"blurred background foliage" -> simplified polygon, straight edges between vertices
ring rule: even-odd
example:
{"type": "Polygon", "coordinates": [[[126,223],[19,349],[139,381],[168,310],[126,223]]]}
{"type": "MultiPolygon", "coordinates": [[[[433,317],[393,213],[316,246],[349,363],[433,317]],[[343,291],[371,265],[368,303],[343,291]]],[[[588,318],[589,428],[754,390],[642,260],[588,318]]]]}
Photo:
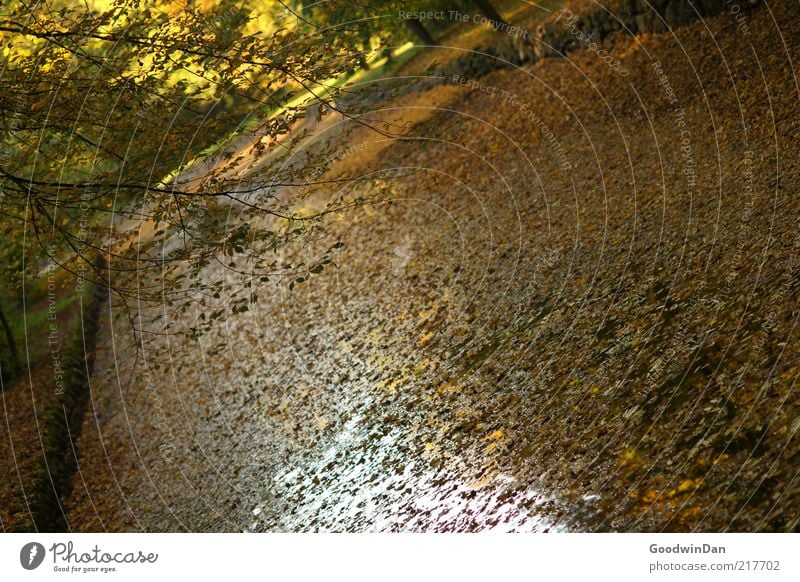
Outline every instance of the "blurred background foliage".
{"type": "MultiPolygon", "coordinates": [[[[399,1],[191,0],[10,0],[0,7],[0,222],[0,259],[3,281],[1,308],[11,322],[22,308],[23,281],[40,279],[44,268],[53,264],[72,280],[86,279],[108,286],[126,310],[132,301],[181,307],[202,292],[218,292],[224,283],[202,280],[201,270],[221,256],[248,254],[251,276],[275,275],[275,262],[263,255],[314,227],[317,218],[297,217],[290,198],[275,196],[276,185],[302,183],[305,165],[287,165],[281,155],[248,176],[247,201],[241,198],[242,183],[226,178],[224,165],[188,183],[175,180],[236,130],[257,131],[262,140],[253,155],[267,158],[270,150],[303,117],[310,101],[321,110],[337,110],[336,95],[351,77],[415,38],[414,28],[399,12],[485,9],[487,3],[458,0],[399,1]],[[282,219],[279,224],[254,220],[265,215],[282,219]],[[236,219],[220,205],[224,203],[237,207],[236,219]],[[147,272],[159,273],[157,284],[145,280],[147,272]]],[[[416,22],[430,35],[441,35],[454,21],[440,18],[416,22]]],[[[8,354],[14,333],[0,334],[0,350],[8,354]]],[[[34,293],[27,296],[28,303],[43,299],[34,293]]]]}

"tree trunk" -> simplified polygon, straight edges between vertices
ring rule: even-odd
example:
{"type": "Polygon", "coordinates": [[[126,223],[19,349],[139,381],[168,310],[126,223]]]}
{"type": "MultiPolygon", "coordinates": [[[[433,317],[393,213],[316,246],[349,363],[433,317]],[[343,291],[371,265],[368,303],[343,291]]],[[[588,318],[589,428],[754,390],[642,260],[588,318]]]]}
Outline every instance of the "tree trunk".
{"type": "Polygon", "coordinates": [[[16,347],[14,336],[8,321],[6,318],[1,305],[0,308],[0,325],[2,326],[8,346],[11,359],[8,366],[9,370],[7,376],[10,378],[16,375],[20,368],[19,356],[16,347]]]}
{"type": "Polygon", "coordinates": [[[437,46],[436,42],[430,34],[425,28],[418,18],[406,20],[407,25],[411,32],[421,40],[424,45],[433,46],[437,46]]]}
{"type": "Polygon", "coordinates": [[[489,0],[473,0],[473,2],[477,7],[488,19],[493,21],[498,24],[508,24],[502,17],[499,13],[494,7],[489,0]]]}

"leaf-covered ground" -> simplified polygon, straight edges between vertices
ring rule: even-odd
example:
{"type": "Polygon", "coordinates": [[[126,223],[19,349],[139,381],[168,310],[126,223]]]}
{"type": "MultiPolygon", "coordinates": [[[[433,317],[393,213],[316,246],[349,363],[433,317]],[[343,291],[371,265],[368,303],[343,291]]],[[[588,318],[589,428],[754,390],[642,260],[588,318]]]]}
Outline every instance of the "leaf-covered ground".
{"type": "MultiPolygon", "coordinates": [[[[798,226],[799,92],[793,65],[800,56],[800,15],[796,3],[773,3],[746,15],[749,35],[727,13],[668,34],[632,38],[617,34],[602,45],[629,73],[624,76],[588,51],[441,86],[382,105],[381,120],[414,121],[397,141],[359,129],[334,172],[376,172],[380,182],[356,185],[386,191],[380,202],[331,219],[323,239],[297,252],[310,260],[341,239],[333,267],[293,288],[264,281],[249,312],[223,318],[213,334],[193,343],[171,340],[174,365],[149,372],[141,384],[124,384],[131,352],[123,321],[107,337],[96,367],[112,371],[93,385],[93,404],[78,446],[82,463],[67,510],[74,530],[390,531],[563,530],[796,530],[800,521],[800,403],[797,397],[800,245],[798,226]]],[[[183,316],[189,326],[200,311],[183,316]]]]}
{"type": "Polygon", "coordinates": [[[63,387],[65,359],[76,326],[80,325],[81,299],[63,274],[45,271],[28,289],[25,304],[13,310],[21,360],[27,364],[20,375],[10,382],[6,382],[0,394],[3,427],[0,431],[0,474],[5,476],[0,486],[0,531],[5,532],[31,529],[32,517],[30,506],[37,479],[43,478],[45,459],[42,451],[47,438],[47,407],[63,387]]]}

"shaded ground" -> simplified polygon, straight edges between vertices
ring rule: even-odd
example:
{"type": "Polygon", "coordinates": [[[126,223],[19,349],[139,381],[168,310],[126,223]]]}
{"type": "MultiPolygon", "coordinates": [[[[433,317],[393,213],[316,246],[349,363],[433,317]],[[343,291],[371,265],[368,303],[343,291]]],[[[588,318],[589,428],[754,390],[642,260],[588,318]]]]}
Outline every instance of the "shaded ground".
{"type": "Polygon", "coordinates": [[[22,373],[0,391],[3,425],[0,431],[0,473],[5,477],[0,484],[0,531],[7,532],[30,528],[33,486],[43,467],[43,443],[46,437],[45,411],[56,397],[56,376],[60,380],[63,373],[62,354],[79,321],[80,312],[79,297],[66,284],[63,275],[55,276],[50,280],[44,276],[28,288],[27,303],[20,313],[10,312],[15,316],[21,361],[28,363],[22,373]],[[52,297],[47,296],[48,281],[53,282],[52,297]]]}
{"type": "MultiPolygon", "coordinates": [[[[96,363],[113,373],[93,386],[93,405],[79,444],[82,473],[67,507],[74,530],[439,531],[516,530],[796,530],[800,519],[800,406],[796,397],[798,342],[798,86],[792,67],[800,49],[798,6],[781,5],[748,14],[749,37],[726,14],[666,35],[613,39],[604,45],[630,72],[624,78],[589,51],[487,76],[482,86],[442,85],[393,105],[381,114],[415,118],[404,140],[390,143],[367,131],[353,133],[351,144],[369,140],[335,170],[383,171],[379,184],[347,186],[386,190],[386,201],[337,218],[328,225],[326,238],[298,252],[312,258],[339,239],[346,243],[336,256],[337,267],[289,291],[284,284],[261,283],[258,308],[228,318],[198,344],[173,343],[173,366],[148,372],[144,384],[124,384],[131,351],[121,322],[96,363]]],[[[185,314],[185,326],[201,313],[185,314]]]]}

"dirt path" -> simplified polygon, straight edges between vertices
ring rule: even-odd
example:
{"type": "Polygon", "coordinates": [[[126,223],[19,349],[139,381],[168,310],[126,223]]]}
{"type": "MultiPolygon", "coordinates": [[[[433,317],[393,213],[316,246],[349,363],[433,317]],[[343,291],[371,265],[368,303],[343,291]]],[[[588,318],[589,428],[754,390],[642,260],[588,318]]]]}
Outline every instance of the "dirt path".
{"type": "Polygon", "coordinates": [[[381,148],[381,137],[355,134],[353,143],[366,142],[338,168],[380,171],[393,200],[332,219],[326,239],[297,252],[312,257],[338,239],[345,243],[333,269],[290,291],[284,285],[262,284],[260,308],[228,318],[197,344],[174,344],[174,367],[152,373],[143,385],[116,384],[113,371],[125,371],[125,334],[121,326],[96,364],[113,372],[93,387],[94,410],[79,442],[83,471],[68,507],[75,530],[437,531],[516,530],[794,530],[800,519],[798,367],[798,131],[798,85],[792,66],[800,56],[798,7],[783,5],[750,13],[748,37],[726,14],[667,35],[615,39],[604,46],[630,73],[623,77],[590,52],[441,87],[386,107],[389,113],[417,118],[406,139],[381,148]]]}

